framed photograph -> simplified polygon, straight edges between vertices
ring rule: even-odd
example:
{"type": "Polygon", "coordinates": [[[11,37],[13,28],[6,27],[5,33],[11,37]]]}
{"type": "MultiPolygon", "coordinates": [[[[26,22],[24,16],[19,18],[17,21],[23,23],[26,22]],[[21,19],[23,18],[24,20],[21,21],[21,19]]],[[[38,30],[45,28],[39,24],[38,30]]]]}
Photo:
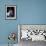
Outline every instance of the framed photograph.
{"type": "Polygon", "coordinates": [[[5,14],[6,12],[5,19],[7,20],[11,19],[10,20],[14,19],[12,20],[16,19],[16,5],[6,5],[6,9],[5,7],[6,11],[5,14]]]}

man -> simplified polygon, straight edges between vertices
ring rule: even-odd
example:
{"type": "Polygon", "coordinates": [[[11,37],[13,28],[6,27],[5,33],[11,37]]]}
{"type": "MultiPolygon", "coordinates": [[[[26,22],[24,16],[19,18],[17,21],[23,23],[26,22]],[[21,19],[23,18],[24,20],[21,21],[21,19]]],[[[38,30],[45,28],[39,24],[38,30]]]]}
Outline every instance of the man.
{"type": "Polygon", "coordinates": [[[7,17],[14,17],[14,11],[15,10],[9,9],[10,10],[6,13],[7,17]]]}

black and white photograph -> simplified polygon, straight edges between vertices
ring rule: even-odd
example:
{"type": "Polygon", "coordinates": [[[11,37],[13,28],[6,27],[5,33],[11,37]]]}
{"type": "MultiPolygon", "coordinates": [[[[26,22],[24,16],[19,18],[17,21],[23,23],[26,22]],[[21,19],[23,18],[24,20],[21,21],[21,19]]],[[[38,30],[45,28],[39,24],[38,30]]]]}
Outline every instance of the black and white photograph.
{"type": "Polygon", "coordinates": [[[6,5],[6,15],[5,19],[12,19],[10,20],[14,19],[12,20],[16,19],[16,5],[6,5]]]}

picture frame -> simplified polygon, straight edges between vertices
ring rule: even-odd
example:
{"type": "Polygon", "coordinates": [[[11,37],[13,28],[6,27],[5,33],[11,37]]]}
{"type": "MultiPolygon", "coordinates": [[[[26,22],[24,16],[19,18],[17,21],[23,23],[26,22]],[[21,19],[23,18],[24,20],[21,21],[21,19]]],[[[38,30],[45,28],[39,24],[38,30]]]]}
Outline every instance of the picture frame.
{"type": "Polygon", "coordinates": [[[5,5],[5,19],[8,20],[16,20],[16,5],[5,5]]]}

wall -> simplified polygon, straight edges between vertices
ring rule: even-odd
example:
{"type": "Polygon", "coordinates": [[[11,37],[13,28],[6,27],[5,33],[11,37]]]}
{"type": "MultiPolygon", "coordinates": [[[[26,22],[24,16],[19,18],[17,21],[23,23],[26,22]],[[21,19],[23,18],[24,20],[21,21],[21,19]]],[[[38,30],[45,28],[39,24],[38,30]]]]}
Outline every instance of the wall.
{"type": "MultiPolygon", "coordinates": [[[[10,32],[16,32],[17,35],[18,30],[17,29],[17,25],[20,24],[46,24],[46,0],[0,0],[0,44],[7,44],[8,42],[8,41],[7,37],[10,32]],[[5,20],[5,3],[7,5],[8,4],[12,4],[17,6],[17,19],[15,20],[5,20]]],[[[17,44],[17,39],[16,42],[17,44]]]]}
{"type": "Polygon", "coordinates": [[[23,24],[46,24],[46,0],[20,0],[22,1],[19,0],[18,2],[18,4],[19,2],[18,7],[20,7],[20,14],[19,12],[20,16],[20,23],[23,24]]]}
{"type": "MultiPolygon", "coordinates": [[[[10,1],[6,0],[0,0],[0,44],[6,44],[10,41],[8,41],[8,36],[10,32],[16,32],[16,36],[18,34],[17,31],[18,33],[17,26],[17,25],[19,21],[18,16],[17,14],[17,19],[15,20],[5,20],[5,9],[6,11],[5,6],[6,5],[8,4],[13,5],[11,4],[16,5],[16,0],[12,1],[14,0],[8,0],[10,1]]],[[[18,43],[17,39],[18,39],[17,37],[15,42],[18,43]]]]}

